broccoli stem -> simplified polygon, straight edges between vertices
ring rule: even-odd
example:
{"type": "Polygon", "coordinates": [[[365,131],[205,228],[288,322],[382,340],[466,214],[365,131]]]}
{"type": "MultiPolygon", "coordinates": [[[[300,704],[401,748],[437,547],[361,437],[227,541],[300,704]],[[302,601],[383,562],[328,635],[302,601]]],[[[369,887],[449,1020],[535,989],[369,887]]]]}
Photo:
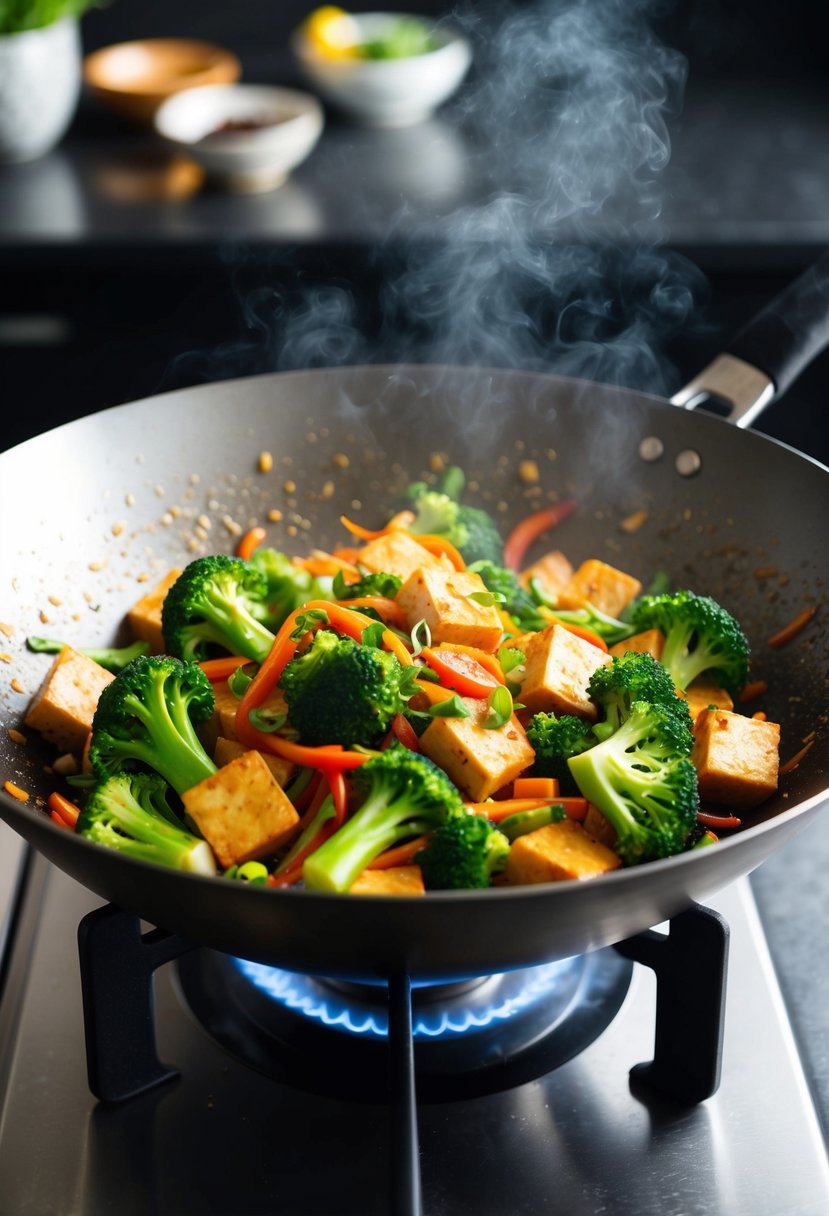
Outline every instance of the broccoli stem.
{"type": "Polygon", "coordinates": [[[412,818],[412,809],[407,799],[400,798],[389,804],[382,792],[369,797],[355,814],[349,819],[304,862],[303,877],[307,888],[342,893],[348,891],[361,872],[383,851],[401,840],[419,835],[431,828],[432,824],[412,818]]]}

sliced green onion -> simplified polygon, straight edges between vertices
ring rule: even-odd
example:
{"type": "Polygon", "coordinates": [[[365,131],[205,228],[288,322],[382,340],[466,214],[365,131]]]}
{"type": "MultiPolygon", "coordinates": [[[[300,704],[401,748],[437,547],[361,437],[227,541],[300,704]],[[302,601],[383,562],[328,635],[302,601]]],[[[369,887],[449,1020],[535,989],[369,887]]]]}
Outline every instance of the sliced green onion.
{"type": "Polygon", "coordinates": [[[489,708],[487,716],[482,725],[486,729],[500,729],[510,721],[513,713],[514,707],[512,695],[506,685],[499,685],[490,695],[488,699],[489,708]]]}

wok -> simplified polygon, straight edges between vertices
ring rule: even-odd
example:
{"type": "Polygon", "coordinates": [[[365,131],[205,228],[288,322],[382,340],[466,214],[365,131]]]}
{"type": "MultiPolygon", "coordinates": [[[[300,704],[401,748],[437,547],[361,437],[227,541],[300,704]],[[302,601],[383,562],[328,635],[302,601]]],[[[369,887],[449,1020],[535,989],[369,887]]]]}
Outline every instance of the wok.
{"type": "Polygon", "coordinates": [[[779,794],[743,820],[743,829],[712,847],[582,883],[429,894],[426,898],[365,898],[249,887],[137,863],[56,828],[42,808],[56,781],[35,738],[22,745],[1,732],[0,774],[31,794],[27,804],[2,793],[0,815],[48,859],[101,896],[152,923],[219,950],[301,971],[370,981],[405,971],[420,981],[489,973],[591,951],[660,923],[750,871],[812,821],[829,798],[829,632],[825,628],[829,575],[829,469],[743,426],[824,343],[823,267],[817,276],[799,281],[731,350],[751,360],[722,359],[682,396],[686,403],[704,388],[732,401],[740,425],[638,392],[544,374],[423,365],[354,367],[268,375],[186,389],[103,411],[33,438],[0,456],[0,539],[4,570],[0,610],[10,662],[1,697],[4,726],[17,727],[49,660],[25,651],[25,635],[44,632],[85,646],[120,641],[122,615],[154,579],[190,558],[194,534],[209,524],[207,549],[233,549],[233,524],[245,528],[278,508],[283,520],[268,525],[268,543],[299,552],[345,540],[338,518],[342,511],[379,527],[404,484],[423,473],[438,450],[480,483],[470,500],[491,507],[506,529],[538,505],[516,473],[521,459],[538,460],[543,489],[578,498],[579,509],[537,548],[558,546],[575,562],[597,555],[649,582],[655,571],[666,570],[673,584],[713,595],[738,616],[752,643],[755,676],[769,682],[762,706],[781,725],[783,761],[814,740],[800,763],[782,779],[779,794]],[[810,627],[780,650],[764,642],[807,604],[818,608],[810,627]],[[648,514],[640,529],[627,532],[620,523],[639,510],[648,514]],[[274,453],[272,472],[257,469],[261,450],[274,453]],[[822,325],[810,324],[817,299],[822,325]]]}

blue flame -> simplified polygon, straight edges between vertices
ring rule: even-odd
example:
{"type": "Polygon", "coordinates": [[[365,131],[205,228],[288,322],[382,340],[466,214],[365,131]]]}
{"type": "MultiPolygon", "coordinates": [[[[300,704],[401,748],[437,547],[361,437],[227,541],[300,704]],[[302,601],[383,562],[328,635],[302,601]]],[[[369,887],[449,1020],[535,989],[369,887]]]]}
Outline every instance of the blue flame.
{"type": "MultiPolygon", "coordinates": [[[[463,995],[413,1011],[413,1038],[423,1040],[465,1035],[481,1031],[497,1023],[505,1023],[546,999],[572,970],[579,960],[565,959],[525,970],[489,977],[463,995]]],[[[286,1009],[326,1026],[352,1035],[386,1039],[388,1034],[388,1015],[382,1004],[384,989],[378,986],[377,1004],[362,1001],[359,996],[344,993],[315,978],[237,958],[232,961],[243,977],[261,992],[286,1009]]]]}

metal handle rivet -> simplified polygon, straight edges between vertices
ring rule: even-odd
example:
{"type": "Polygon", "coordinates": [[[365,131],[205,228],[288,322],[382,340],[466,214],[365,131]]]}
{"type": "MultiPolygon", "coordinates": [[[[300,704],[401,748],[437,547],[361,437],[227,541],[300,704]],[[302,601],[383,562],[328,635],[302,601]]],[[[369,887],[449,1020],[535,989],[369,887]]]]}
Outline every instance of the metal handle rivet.
{"type": "Polygon", "coordinates": [[[702,463],[699,453],[692,449],[687,449],[678,453],[675,460],[675,467],[678,473],[684,477],[689,477],[698,473],[701,467],[702,463]]]}
{"type": "Polygon", "coordinates": [[[656,436],[650,436],[643,439],[639,445],[639,455],[644,461],[651,462],[660,459],[664,451],[664,446],[662,441],[656,436]]]}

